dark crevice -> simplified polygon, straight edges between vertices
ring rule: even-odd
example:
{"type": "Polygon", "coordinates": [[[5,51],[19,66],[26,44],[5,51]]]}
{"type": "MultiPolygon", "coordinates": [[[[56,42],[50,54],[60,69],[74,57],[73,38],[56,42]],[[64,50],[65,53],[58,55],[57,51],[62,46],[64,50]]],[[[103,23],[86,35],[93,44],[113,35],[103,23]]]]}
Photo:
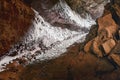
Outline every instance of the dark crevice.
{"type": "Polygon", "coordinates": [[[115,38],[118,40],[120,40],[119,32],[120,26],[119,28],[120,24],[120,18],[117,14],[114,8],[112,6],[110,10],[110,11],[112,15],[112,17],[116,24],[118,25],[118,29],[116,33],[115,34],[115,38]]]}
{"type": "Polygon", "coordinates": [[[23,0],[23,2],[29,5],[31,5],[32,1],[33,0],[23,0]]]}
{"type": "Polygon", "coordinates": [[[120,25],[120,18],[117,14],[114,8],[112,7],[111,6],[110,11],[112,15],[112,17],[116,23],[116,24],[120,25]]]}
{"type": "Polygon", "coordinates": [[[113,8],[115,7],[111,7],[115,4],[115,0],[110,0],[110,4],[107,5],[109,6],[108,9],[111,13],[112,14],[112,18],[118,26],[118,30],[116,31],[115,35],[114,35],[116,40],[120,40],[119,29],[120,31],[120,18],[115,9],[113,8]]]}
{"type": "Polygon", "coordinates": [[[107,60],[114,66],[114,70],[118,69],[118,65],[113,61],[115,60],[109,59],[107,60]]]}

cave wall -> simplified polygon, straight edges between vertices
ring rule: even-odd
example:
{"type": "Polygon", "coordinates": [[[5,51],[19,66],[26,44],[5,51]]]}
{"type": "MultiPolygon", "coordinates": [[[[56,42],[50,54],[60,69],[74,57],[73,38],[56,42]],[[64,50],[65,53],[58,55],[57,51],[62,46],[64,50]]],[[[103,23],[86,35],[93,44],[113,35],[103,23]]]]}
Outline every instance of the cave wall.
{"type": "Polygon", "coordinates": [[[0,0],[0,56],[1,56],[9,50],[12,46],[14,44],[19,41],[20,41],[21,36],[25,35],[24,34],[28,29],[31,24],[31,22],[34,16],[34,13],[30,7],[25,5],[22,1],[18,0],[0,0]]]}

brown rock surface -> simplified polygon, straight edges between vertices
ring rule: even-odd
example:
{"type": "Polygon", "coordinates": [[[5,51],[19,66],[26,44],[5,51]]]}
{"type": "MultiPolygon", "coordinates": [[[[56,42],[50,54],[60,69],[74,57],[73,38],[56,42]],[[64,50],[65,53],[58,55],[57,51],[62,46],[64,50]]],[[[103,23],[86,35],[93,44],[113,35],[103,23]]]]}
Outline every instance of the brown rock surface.
{"type": "Polygon", "coordinates": [[[19,41],[20,41],[21,36],[25,35],[24,34],[28,29],[31,24],[31,22],[34,16],[34,13],[31,8],[27,6],[22,2],[19,0],[0,0],[0,56],[1,56],[5,53],[10,49],[12,45],[19,41]]]}
{"type": "Polygon", "coordinates": [[[92,40],[90,41],[84,46],[84,51],[87,52],[85,53],[90,52],[92,43],[94,42],[92,40]]]}
{"type": "Polygon", "coordinates": [[[84,46],[84,50],[87,54],[87,52],[91,52],[91,47],[94,39],[97,35],[97,31],[98,27],[97,25],[93,25],[90,30],[88,36],[87,34],[86,39],[84,43],[84,44],[83,48],[84,46]]]}
{"type": "Polygon", "coordinates": [[[115,33],[117,29],[117,25],[113,19],[112,20],[112,15],[110,14],[106,15],[105,16],[98,19],[98,23],[99,27],[98,29],[98,33],[99,35],[100,31],[106,29],[107,30],[107,34],[108,34],[110,35],[107,35],[107,37],[111,37],[110,34],[115,34],[113,33],[115,33]]]}
{"type": "Polygon", "coordinates": [[[111,52],[114,53],[120,54],[120,40],[118,41],[117,41],[116,45],[113,51],[111,52]]]}
{"type": "Polygon", "coordinates": [[[101,39],[100,41],[99,37],[96,37],[93,42],[92,47],[91,45],[93,53],[96,55],[98,56],[96,57],[103,57],[103,53],[100,49],[101,39]]]}
{"type": "Polygon", "coordinates": [[[88,42],[84,48],[85,52],[86,52],[90,51],[88,50],[91,49],[91,51],[99,57],[103,57],[103,55],[104,51],[105,51],[106,55],[107,54],[113,49],[114,46],[115,48],[115,44],[116,44],[113,38],[114,38],[114,36],[117,31],[118,27],[114,20],[113,21],[112,16],[110,13],[105,15],[104,16],[98,19],[98,31],[97,29],[98,32],[97,37],[95,37],[92,41],[91,39],[92,43],[89,42],[89,44],[88,42]],[[103,52],[102,48],[100,47],[102,46],[104,50],[103,52]]]}
{"type": "Polygon", "coordinates": [[[107,56],[109,54],[111,50],[115,47],[116,43],[113,39],[111,39],[102,44],[102,46],[107,56]]]}
{"type": "Polygon", "coordinates": [[[7,70],[5,70],[5,71],[0,73],[0,80],[20,80],[19,75],[20,75],[19,72],[20,74],[23,70],[24,69],[23,66],[20,65],[16,62],[14,62],[8,65],[7,66],[7,70]]]}
{"type": "MultiPolygon", "coordinates": [[[[103,77],[103,75],[101,74],[107,75],[108,73],[112,74],[112,72],[114,69],[114,68],[109,62],[107,59],[102,59],[98,58],[91,54],[90,53],[86,54],[83,51],[79,52],[79,46],[71,46],[68,50],[68,52],[61,56],[55,59],[41,62],[39,63],[33,64],[25,67],[24,69],[20,67],[16,73],[11,71],[17,68],[14,68],[7,71],[0,73],[0,78],[4,80],[9,80],[9,78],[13,78],[17,80],[23,79],[21,80],[101,80],[99,77],[99,76],[103,77]],[[105,73],[107,74],[104,74],[105,73]]],[[[104,78],[110,79],[110,77],[106,77],[104,78]]],[[[11,65],[8,66],[11,67],[11,65]]],[[[102,80],[105,80],[103,78],[102,80]]]]}

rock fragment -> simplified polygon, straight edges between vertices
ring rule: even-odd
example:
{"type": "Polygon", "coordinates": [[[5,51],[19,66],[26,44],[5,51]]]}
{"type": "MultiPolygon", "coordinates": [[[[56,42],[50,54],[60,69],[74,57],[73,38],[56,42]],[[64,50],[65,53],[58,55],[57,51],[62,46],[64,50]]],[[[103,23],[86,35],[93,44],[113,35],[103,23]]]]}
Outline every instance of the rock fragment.
{"type": "Polygon", "coordinates": [[[116,44],[115,40],[111,39],[102,44],[102,48],[104,49],[106,55],[108,55],[113,48],[114,48],[116,44]]]}

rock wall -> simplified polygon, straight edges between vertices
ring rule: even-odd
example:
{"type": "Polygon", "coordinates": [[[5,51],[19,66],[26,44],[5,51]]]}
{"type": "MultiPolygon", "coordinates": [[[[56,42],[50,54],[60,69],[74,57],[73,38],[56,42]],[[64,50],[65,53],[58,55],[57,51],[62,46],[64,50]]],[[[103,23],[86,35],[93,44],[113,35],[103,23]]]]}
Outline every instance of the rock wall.
{"type": "Polygon", "coordinates": [[[0,56],[1,56],[9,50],[12,46],[12,44],[14,44],[19,41],[20,41],[20,37],[24,35],[24,33],[28,30],[29,26],[30,25],[32,20],[34,16],[34,13],[30,7],[25,5],[24,3],[19,0],[0,0],[0,56]]]}

